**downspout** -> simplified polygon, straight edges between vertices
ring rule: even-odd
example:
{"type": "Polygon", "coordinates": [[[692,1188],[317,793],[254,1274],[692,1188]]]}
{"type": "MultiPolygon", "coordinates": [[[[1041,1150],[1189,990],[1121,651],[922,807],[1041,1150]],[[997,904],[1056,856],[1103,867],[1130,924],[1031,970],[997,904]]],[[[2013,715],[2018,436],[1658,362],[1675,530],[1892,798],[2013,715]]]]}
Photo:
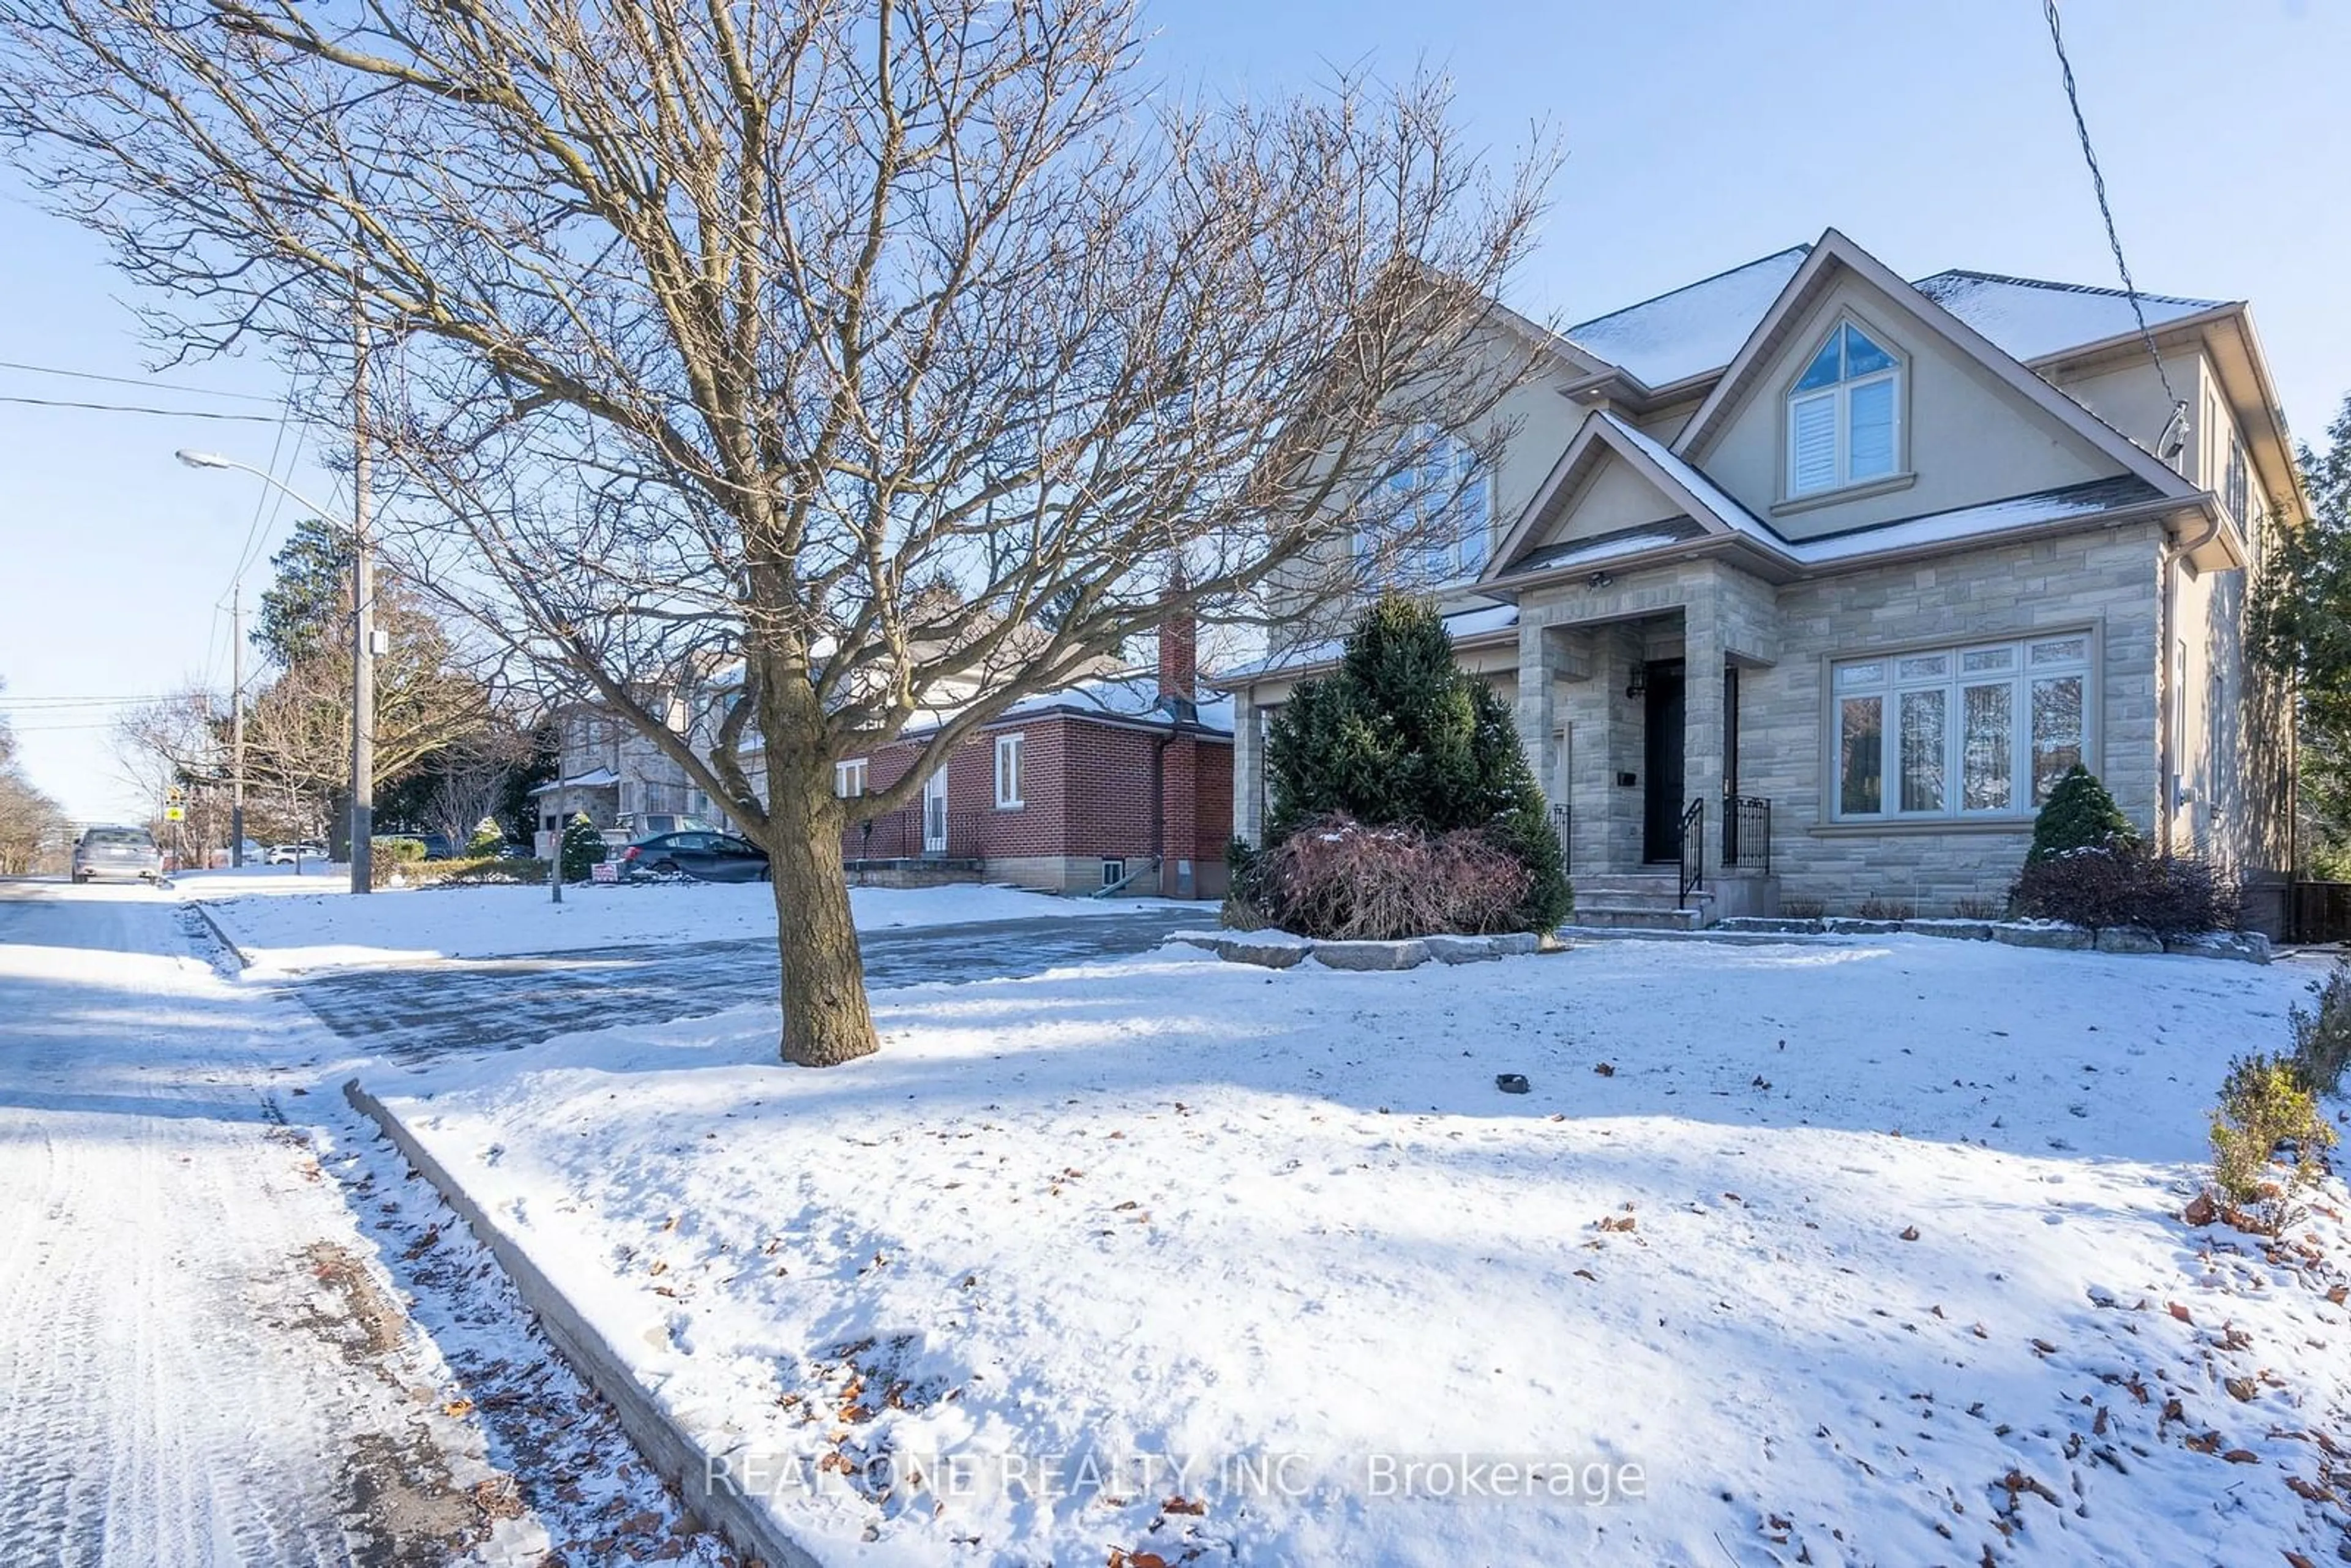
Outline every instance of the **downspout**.
{"type": "Polygon", "coordinates": [[[1165,863],[1165,840],[1164,761],[1165,751],[1180,735],[1184,722],[1179,713],[1171,716],[1168,732],[1155,740],[1154,746],[1152,773],[1153,796],[1152,866],[1160,896],[1165,896],[1163,869],[1165,863]]]}
{"type": "Polygon", "coordinates": [[[2158,838],[2159,852],[2168,859],[2176,852],[2174,821],[2177,813],[2176,761],[2180,737],[2174,733],[2174,716],[2181,712],[2182,695],[2172,689],[2179,676],[2173,653],[2176,639],[2178,570],[2181,559],[2216,538],[2222,525],[2217,507],[2209,496],[2206,499],[2206,526],[2199,534],[2165,548],[2160,571],[2158,669],[2158,838]]]}

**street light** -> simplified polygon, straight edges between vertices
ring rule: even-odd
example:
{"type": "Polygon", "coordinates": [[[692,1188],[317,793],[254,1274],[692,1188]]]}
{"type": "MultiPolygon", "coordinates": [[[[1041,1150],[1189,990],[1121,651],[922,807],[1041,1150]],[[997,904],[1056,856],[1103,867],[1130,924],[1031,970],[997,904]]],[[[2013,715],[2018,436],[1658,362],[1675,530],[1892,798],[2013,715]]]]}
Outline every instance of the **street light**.
{"type": "MultiPolygon", "coordinates": [[[[371,891],[372,773],[373,764],[375,634],[372,622],[372,562],[362,488],[355,497],[354,522],[353,714],[350,818],[351,892],[363,894],[371,891]]],[[[262,468],[215,454],[183,449],[174,454],[179,462],[194,468],[235,470],[254,476],[325,520],[330,513],[262,468]]],[[[240,810],[233,812],[232,831],[241,850],[243,832],[240,810]]]]}

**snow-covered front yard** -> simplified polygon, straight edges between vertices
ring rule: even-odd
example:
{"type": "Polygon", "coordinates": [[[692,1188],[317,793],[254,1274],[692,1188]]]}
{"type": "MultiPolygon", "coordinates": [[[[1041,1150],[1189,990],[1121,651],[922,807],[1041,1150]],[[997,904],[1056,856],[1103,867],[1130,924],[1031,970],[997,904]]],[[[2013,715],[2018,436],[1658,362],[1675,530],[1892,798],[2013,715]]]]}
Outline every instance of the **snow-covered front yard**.
{"type": "MultiPolygon", "coordinates": [[[[354,897],[344,882],[310,872],[296,878],[289,866],[182,874],[173,883],[183,894],[205,904],[259,973],[306,972],[352,965],[549,952],[643,943],[676,944],[773,938],[777,928],[772,890],[765,884],[677,882],[570,886],[558,904],[544,886],[488,886],[391,889],[354,897]]],[[[1145,908],[1200,908],[1156,900],[1055,897],[1002,885],[960,884],[922,889],[852,888],[852,914],[860,930],[1128,914],[1145,908]]]]}
{"type": "Polygon", "coordinates": [[[1034,977],[881,995],[882,1055],[820,1073],[776,1066],[771,1010],[587,1036],[371,1082],[678,1410],[827,1562],[2269,1564],[2332,1561],[2343,1538],[2333,1476],[2351,1395],[2341,1183],[2273,1256],[2249,1236],[2182,1225],[2216,1086],[2231,1052],[2278,1044],[2310,968],[2057,953],[1909,937],[1830,946],[1601,944],[1560,956],[1385,975],[1223,966],[1186,950],[1034,977]],[[1526,1073],[1531,1093],[1499,1093],[1496,1073],[1526,1073]]]}

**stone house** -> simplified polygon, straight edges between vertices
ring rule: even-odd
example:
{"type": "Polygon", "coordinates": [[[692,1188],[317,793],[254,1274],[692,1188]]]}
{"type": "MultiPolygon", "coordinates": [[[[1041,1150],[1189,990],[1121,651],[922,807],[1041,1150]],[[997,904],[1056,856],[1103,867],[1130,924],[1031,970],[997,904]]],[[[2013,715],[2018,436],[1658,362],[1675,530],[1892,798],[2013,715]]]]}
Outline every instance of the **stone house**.
{"type": "MultiPolygon", "coordinates": [[[[2248,587],[2274,533],[2307,514],[2276,395],[2244,303],[2141,294],[2146,333],[2123,292],[1962,270],[1907,282],[1833,229],[1820,238],[1552,335],[1504,311],[1500,329],[1541,339],[1542,371],[1503,403],[1497,456],[1445,503],[1458,511],[1458,546],[1403,586],[1435,594],[1454,629],[1457,657],[1513,698],[1523,743],[1563,832],[1582,919],[1690,925],[1802,900],[1847,914],[1872,901],[1930,915],[2003,902],[2047,789],[2077,759],[2103,778],[2126,812],[2161,849],[2224,862],[2254,889],[2256,919],[2274,925],[2292,863],[2294,739],[2285,692],[2247,656],[2248,587]]],[[[1328,625],[1220,682],[1235,696],[1235,821],[1250,840],[1263,824],[1262,729],[1292,685],[1336,657],[1328,625]]]]}

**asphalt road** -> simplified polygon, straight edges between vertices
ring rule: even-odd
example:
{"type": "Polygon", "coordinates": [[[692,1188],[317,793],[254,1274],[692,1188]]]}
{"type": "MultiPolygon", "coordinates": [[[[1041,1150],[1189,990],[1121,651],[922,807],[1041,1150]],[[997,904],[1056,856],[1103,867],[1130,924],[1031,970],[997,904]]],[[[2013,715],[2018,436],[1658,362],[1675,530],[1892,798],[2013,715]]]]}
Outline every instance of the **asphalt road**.
{"type": "MultiPolygon", "coordinates": [[[[521,1048],[567,1032],[705,1016],[776,998],[779,982],[776,946],[765,939],[601,948],[486,959],[450,959],[334,972],[291,980],[287,988],[335,1033],[393,1061],[412,1061],[455,1052],[521,1048]]],[[[1147,952],[1173,931],[1214,924],[1213,908],[1186,909],[873,931],[862,936],[869,987],[882,988],[1019,976],[1104,957],[1147,952]]]]}

